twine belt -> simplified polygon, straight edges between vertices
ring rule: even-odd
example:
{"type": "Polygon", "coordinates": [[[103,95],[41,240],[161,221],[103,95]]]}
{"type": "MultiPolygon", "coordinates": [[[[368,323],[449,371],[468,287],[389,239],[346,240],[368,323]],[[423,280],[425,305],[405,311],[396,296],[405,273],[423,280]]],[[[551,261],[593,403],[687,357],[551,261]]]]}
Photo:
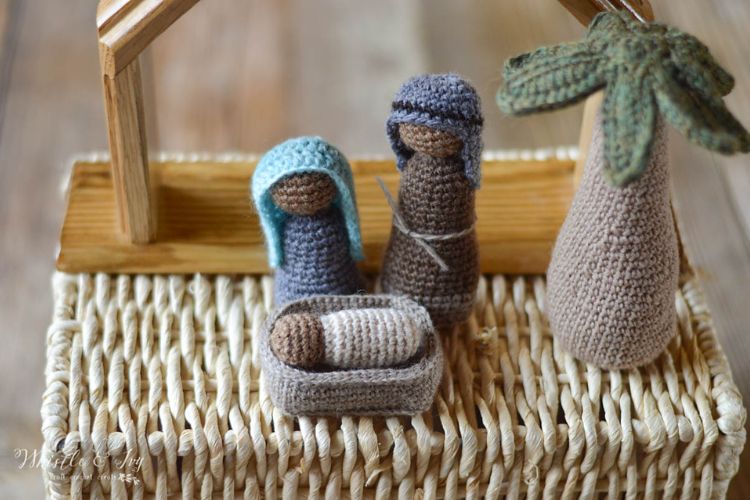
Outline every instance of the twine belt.
{"type": "Polygon", "coordinates": [[[438,235],[421,233],[410,230],[406,225],[399,209],[398,205],[387,188],[382,178],[376,176],[376,180],[380,186],[391,209],[393,216],[393,224],[399,231],[413,239],[419,246],[425,250],[428,254],[438,265],[442,271],[447,271],[450,269],[447,264],[430,244],[430,242],[441,241],[447,241],[463,237],[471,233],[475,228],[475,222],[469,227],[459,232],[438,235]]]}

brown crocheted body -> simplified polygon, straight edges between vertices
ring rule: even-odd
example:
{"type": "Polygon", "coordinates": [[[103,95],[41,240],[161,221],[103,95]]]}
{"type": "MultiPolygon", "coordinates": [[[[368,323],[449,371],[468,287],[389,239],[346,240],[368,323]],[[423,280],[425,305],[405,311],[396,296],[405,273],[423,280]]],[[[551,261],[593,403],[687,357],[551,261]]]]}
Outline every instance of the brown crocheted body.
{"type": "MultiPolygon", "coordinates": [[[[445,272],[414,239],[393,226],[384,259],[381,276],[382,287],[385,292],[409,296],[427,309],[436,327],[445,328],[465,320],[471,311],[478,279],[478,249],[475,232],[444,241],[433,241],[429,243],[449,267],[445,272]]],[[[458,233],[472,226],[475,219],[475,192],[464,174],[463,164],[457,157],[437,158],[417,152],[412,156],[402,174],[399,192],[399,208],[408,230],[424,234],[443,235],[458,233]]]]}

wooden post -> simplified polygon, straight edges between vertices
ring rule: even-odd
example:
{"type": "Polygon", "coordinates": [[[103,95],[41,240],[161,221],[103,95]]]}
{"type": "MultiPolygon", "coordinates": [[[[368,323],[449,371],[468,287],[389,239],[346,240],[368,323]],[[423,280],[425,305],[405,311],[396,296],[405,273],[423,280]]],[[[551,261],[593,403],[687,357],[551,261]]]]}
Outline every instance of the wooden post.
{"type": "Polygon", "coordinates": [[[592,138],[594,125],[597,114],[603,100],[603,91],[598,91],[587,98],[585,102],[582,119],[578,146],[579,150],[578,157],[575,164],[574,177],[573,176],[574,186],[577,188],[582,177],[592,138]]]}
{"type": "Polygon", "coordinates": [[[140,62],[137,57],[113,77],[103,75],[106,114],[107,118],[113,182],[119,224],[121,229],[132,243],[143,244],[153,241],[156,234],[155,220],[152,208],[147,152],[140,66],[140,62]]]}
{"type": "Polygon", "coordinates": [[[154,241],[156,234],[156,219],[151,198],[143,100],[139,55],[155,38],[195,4],[199,0],[100,0],[97,11],[97,24],[99,39],[99,52],[105,99],[113,184],[118,224],[130,243],[145,244],[154,241]]]}

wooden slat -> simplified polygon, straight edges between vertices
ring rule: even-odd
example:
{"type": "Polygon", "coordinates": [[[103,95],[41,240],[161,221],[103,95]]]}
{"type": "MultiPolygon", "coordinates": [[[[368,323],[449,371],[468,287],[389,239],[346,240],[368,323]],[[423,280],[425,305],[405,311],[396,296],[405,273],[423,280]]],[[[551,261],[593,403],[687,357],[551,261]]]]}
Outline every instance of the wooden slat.
{"type": "Polygon", "coordinates": [[[582,25],[587,26],[590,22],[599,12],[603,11],[608,4],[615,8],[629,11],[645,20],[654,20],[653,10],[648,0],[558,0],[582,25]]]}
{"type": "Polygon", "coordinates": [[[143,93],[140,69],[139,55],[157,36],[194,5],[197,0],[101,0],[97,12],[100,65],[103,82],[116,205],[117,209],[116,225],[134,245],[150,243],[155,237],[155,217],[151,200],[147,153],[143,93]]]}
{"type": "MultiPolygon", "coordinates": [[[[311,55],[305,59],[289,49],[295,39],[285,34],[292,32],[298,34],[298,26],[290,26],[286,0],[242,0],[212,0],[198,3],[191,12],[163,34],[144,54],[150,57],[143,65],[148,140],[149,150],[185,151],[187,145],[195,145],[202,151],[266,151],[294,132],[321,135],[335,139],[336,145],[352,151],[351,145],[343,143],[340,135],[327,135],[320,125],[311,121],[304,111],[312,106],[320,120],[319,105],[307,101],[308,92],[298,99],[290,94],[291,87],[303,90],[299,73],[305,63],[310,64],[315,55],[332,51],[304,39],[311,47],[311,55]],[[193,43],[186,52],[186,40],[210,40],[210,43],[193,43]]],[[[302,80],[307,91],[314,86],[310,71],[302,80]]],[[[337,96],[351,88],[352,82],[342,81],[337,96]]],[[[351,127],[366,137],[367,132],[358,120],[358,127],[351,127]]],[[[375,78],[374,71],[365,73],[361,78],[375,78]]],[[[338,53],[335,66],[342,65],[342,55],[338,53]]],[[[382,123],[378,122],[377,133],[382,134],[382,123]]],[[[325,115],[326,120],[336,118],[325,115]]]]}
{"type": "Polygon", "coordinates": [[[560,0],[560,2],[582,25],[587,25],[600,10],[600,8],[596,5],[594,1],[586,0],[560,0]]]}
{"type": "Polygon", "coordinates": [[[141,53],[154,39],[194,5],[199,0],[101,0],[97,10],[97,26],[99,35],[100,55],[100,62],[103,74],[112,78],[121,71],[141,53]]]}
{"type": "MultiPolygon", "coordinates": [[[[102,163],[78,163],[73,170],[68,208],[62,231],[57,269],[68,272],[169,273],[262,273],[268,270],[265,251],[257,219],[248,197],[248,184],[254,167],[253,163],[156,163],[151,165],[152,177],[157,189],[158,234],[155,242],[146,246],[132,245],[113,231],[115,210],[109,165],[102,163]]],[[[548,161],[485,162],[484,168],[484,188],[477,193],[478,236],[482,250],[481,265],[483,272],[540,273],[546,269],[554,239],[568,207],[572,194],[573,161],[548,161]]],[[[392,161],[353,161],[366,260],[362,267],[367,271],[377,271],[390,230],[391,213],[375,181],[375,175],[382,177],[394,193],[397,189],[398,175],[392,161]]]]}

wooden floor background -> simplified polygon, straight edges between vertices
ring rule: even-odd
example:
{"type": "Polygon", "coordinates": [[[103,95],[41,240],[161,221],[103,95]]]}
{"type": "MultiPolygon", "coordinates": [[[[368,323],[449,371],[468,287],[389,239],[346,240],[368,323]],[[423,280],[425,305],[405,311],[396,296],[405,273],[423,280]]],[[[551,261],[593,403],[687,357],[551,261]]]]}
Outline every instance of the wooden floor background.
{"type": "MultiPolygon", "coordinates": [[[[542,44],[578,38],[583,30],[554,0],[381,0],[374,2],[343,0],[204,0],[161,38],[144,57],[148,105],[149,139],[153,151],[261,151],[290,135],[314,133],[325,136],[349,154],[388,153],[383,127],[392,94],[404,78],[419,72],[457,71],[470,77],[481,91],[487,118],[486,143],[489,148],[528,148],[577,143],[579,109],[525,119],[504,119],[492,104],[498,83],[503,59],[542,44]]],[[[19,470],[14,448],[37,448],[41,442],[39,409],[43,383],[45,332],[51,313],[50,275],[63,206],[61,188],[73,155],[107,148],[96,46],[94,0],[0,0],[0,346],[0,499],[42,497],[40,470],[19,470]]],[[[728,159],[691,146],[675,135],[671,144],[675,198],[689,252],[700,271],[720,336],[744,396],[750,397],[750,170],[748,157],[728,159]]],[[[672,23],[702,38],[737,78],[737,88],[727,100],[743,123],[750,125],[750,3],[746,0],[652,0],[658,19],[672,23]]],[[[748,496],[750,457],[747,452],[731,495],[738,499],[748,496]]]]}

